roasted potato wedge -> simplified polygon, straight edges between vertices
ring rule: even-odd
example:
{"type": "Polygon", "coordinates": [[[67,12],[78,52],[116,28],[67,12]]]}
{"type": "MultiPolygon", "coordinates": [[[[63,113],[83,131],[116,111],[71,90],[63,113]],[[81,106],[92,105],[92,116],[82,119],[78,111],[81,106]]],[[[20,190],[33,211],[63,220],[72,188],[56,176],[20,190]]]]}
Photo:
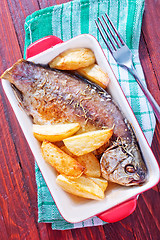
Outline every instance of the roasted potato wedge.
{"type": "Polygon", "coordinates": [[[85,168],[84,170],[84,174],[89,177],[98,177],[96,178],[100,177],[101,173],[100,166],[100,164],[98,160],[93,153],[83,154],[85,155],[80,156],[76,156],[74,155],[68,150],[66,146],[62,146],[61,149],[69,155],[74,158],[85,168]]]}
{"type": "Polygon", "coordinates": [[[42,155],[45,161],[49,163],[52,166],[59,172],[57,173],[63,174],[69,177],[72,177],[77,178],[81,176],[84,171],[84,167],[78,162],[75,159],[68,155],[59,148],[53,144],[45,140],[42,144],[41,147],[42,155]]]}
{"type": "Polygon", "coordinates": [[[69,124],[64,124],[46,125],[41,125],[33,124],[33,133],[36,139],[40,141],[49,140],[47,141],[53,142],[60,141],[72,135],[80,129],[80,124],[78,123],[67,123],[69,124]]]}
{"type": "Polygon", "coordinates": [[[93,151],[101,146],[107,142],[111,137],[113,133],[113,128],[109,128],[111,129],[93,131],[77,135],[64,139],[63,141],[65,145],[69,150],[69,151],[78,156],[86,154],[93,151]]]}
{"type": "Polygon", "coordinates": [[[52,60],[49,64],[50,67],[62,70],[76,70],[76,69],[88,66],[94,63],[95,63],[95,56],[93,52],[90,49],[86,48],[78,48],[74,49],[70,49],[63,52],[52,60]]]}
{"type": "Polygon", "coordinates": [[[85,167],[84,174],[89,177],[100,177],[101,173],[100,166],[100,164],[98,160],[93,153],[88,153],[86,154],[85,154],[81,156],[77,156],[76,160],[83,166],[85,167]]]}
{"type": "Polygon", "coordinates": [[[62,150],[63,151],[70,156],[76,159],[79,158],[77,156],[70,152],[68,148],[64,145],[60,147],[62,150]]]}
{"type": "Polygon", "coordinates": [[[75,179],[71,179],[66,177],[62,175],[58,175],[58,176],[56,179],[56,183],[59,185],[67,192],[81,197],[92,199],[100,200],[104,198],[104,191],[93,181],[89,178],[88,178],[84,175],[83,175],[80,177],[75,179]]]}
{"type": "Polygon", "coordinates": [[[99,65],[95,64],[92,64],[92,65],[82,68],[78,69],[77,72],[84,77],[88,79],[97,84],[103,88],[106,88],[109,82],[109,78],[107,73],[106,73],[101,69],[99,65]]]}
{"type": "Polygon", "coordinates": [[[90,177],[90,179],[94,181],[103,191],[105,191],[108,185],[108,181],[106,179],[102,178],[100,178],[90,177]]]}

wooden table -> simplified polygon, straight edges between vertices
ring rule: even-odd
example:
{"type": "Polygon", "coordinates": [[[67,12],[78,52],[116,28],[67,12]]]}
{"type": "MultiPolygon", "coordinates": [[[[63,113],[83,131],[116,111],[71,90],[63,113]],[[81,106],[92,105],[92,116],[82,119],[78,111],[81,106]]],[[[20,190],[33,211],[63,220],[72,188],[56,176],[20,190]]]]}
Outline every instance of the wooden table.
{"type": "MultiPolygon", "coordinates": [[[[37,222],[37,194],[34,169],[34,159],[16,119],[16,118],[0,84],[0,110],[1,114],[0,121],[0,239],[22,239],[64,239],[75,240],[84,239],[88,240],[91,239],[139,239],[151,239],[156,240],[160,239],[160,202],[159,185],[140,195],[137,208],[134,213],[125,219],[119,222],[103,226],[62,231],[52,230],[50,224],[40,223],[37,222]]],[[[24,29],[25,18],[30,14],[39,9],[64,2],[68,0],[43,0],[0,0],[0,75],[6,69],[23,56],[24,40],[25,36],[24,29]]],[[[139,51],[142,64],[148,88],[160,105],[160,102],[160,15],[160,1],[156,0],[146,0],[145,9],[143,20],[139,51]]],[[[152,150],[160,164],[160,124],[157,123],[152,145],[152,150]]]]}

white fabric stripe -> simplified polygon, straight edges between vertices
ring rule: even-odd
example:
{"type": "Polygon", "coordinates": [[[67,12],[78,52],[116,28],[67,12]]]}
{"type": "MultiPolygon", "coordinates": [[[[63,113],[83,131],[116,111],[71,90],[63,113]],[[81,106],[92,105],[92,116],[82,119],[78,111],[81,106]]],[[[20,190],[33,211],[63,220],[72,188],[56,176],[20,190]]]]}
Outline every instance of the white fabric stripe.
{"type": "MultiPolygon", "coordinates": [[[[74,228],[79,228],[83,227],[82,222],[78,222],[80,223],[74,223],[74,228]]],[[[91,226],[92,226],[92,225],[91,224],[91,226]]]]}
{"type": "Polygon", "coordinates": [[[81,13],[79,9],[80,7],[79,2],[76,3],[76,1],[72,6],[72,12],[76,12],[76,16],[75,14],[72,14],[72,25],[73,37],[78,36],[76,35],[80,34],[81,31],[80,26],[81,28],[80,19],[80,15],[81,13]]]}
{"type": "Polygon", "coordinates": [[[95,1],[90,1],[89,12],[89,33],[91,34],[97,38],[97,28],[95,22],[96,18],[97,20],[98,8],[98,1],[94,2],[95,1]]]}
{"type": "Polygon", "coordinates": [[[117,23],[118,9],[118,4],[115,3],[115,0],[111,0],[113,1],[110,1],[110,5],[109,16],[115,27],[117,28],[117,23]]]}
{"type": "Polygon", "coordinates": [[[57,6],[55,6],[54,9],[52,16],[52,34],[60,38],[62,38],[61,33],[61,21],[60,14],[61,16],[60,12],[61,14],[59,7],[57,6]]]}
{"type": "MultiPolygon", "coordinates": [[[[124,14],[124,10],[125,8],[125,12],[128,13],[128,3],[126,0],[126,4],[125,6],[121,4],[120,5],[119,17],[120,21],[118,28],[118,32],[123,36],[123,39],[126,43],[126,30],[128,14],[124,14]],[[123,8],[123,10],[120,9],[123,8]]],[[[124,77],[125,75],[127,79],[129,79],[128,71],[125,71],[127,70],[120,68],[122,67],[117,66],[118,70],[120,76],[119,77],[121,81],[121,86],[124,91],[125,88],[125,95],[126,95],[130,96],[130,92],[129,83],[127,80],[127,82],[123,82],[124,77]]],[[[128,99],[128,100],[131,106],[131,98],[128,99]]]]}
{"type": "MultiPolygon", "coordinates": [[[[99,6],[99,14],[100,18],[105,12],[108,12],[108,6],[109,2],[108,1],[104,3],[104,5],[102,1],[101,4],[99,6]],[[106,6],[107,3],[107,8],[106,6]]],[[[99,36],[99,42],[102,48],[105,48],[106,46],[101,36],[100,35],[99,33],[100,38],[99,36]]]]}
{"type": "Polygon", "coordinates": [[[103,225],[104,223],[101,219],[95,216],[92,218],[90,218],[82,222],[76,223],[74,224],[74,228],[80,228],[84,226],[84,227],[95,226],[103,225]]]}
{"type": "Polygon", "coordinates": [[[64,4],[63,6],[62,21],[62,27],[63,37],[63,41],[69,40],[71,37],[71,28],[70,24],[71,8],[71,4],[64,4]]]}
{"type": "Polygon", "coordinates": [[[123,39],[126,43],[126,33],[127,19],[128,15],[126,14],[124,14],[124,10],[127,14],[128,12],[128,1],[125,6],[124,8],[124,5],[120,4],[120,18],[119,16],[120,20],[119,29],[118,28],[119,33],[123,36],[123,39]]]}
{"type": "MultiPolygon", "coordinates": [[[[94,225],[95,226],[102,225],[104,223],[101,219],[97,217],[93,217],[94,225]]],[[[106,223],[106,222],[105,221],[105,223],[106,223]]]]}
{"type": "MultiPolygon", "coordinates": [[[[136,34],[133,34],[132,39],[132,44],[133,48],[135,48],[137,44],[136,45],[137,41],[137,38],[139,30],[139,29],[141,26],[140,27],[141,22],[140,19],[137,19],[135,24],[135,19],[132,21],[134,21],[133,28],[133,32],[136,32],[136,34]]],[[[142,8],[139,8],[136,4],[136,9],[137,13],[135,17],[134,15],[134,18],[138,18],[136,17],[138,14],[139,18],[141,18],[141,14],[142,8]]]]}

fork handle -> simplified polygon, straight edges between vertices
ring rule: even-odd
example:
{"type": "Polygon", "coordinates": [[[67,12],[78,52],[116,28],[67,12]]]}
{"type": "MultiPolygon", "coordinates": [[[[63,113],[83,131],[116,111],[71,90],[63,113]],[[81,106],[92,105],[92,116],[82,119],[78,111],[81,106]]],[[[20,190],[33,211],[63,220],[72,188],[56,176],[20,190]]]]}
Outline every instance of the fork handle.
{"type": "Polygon", "coordinates": [[[142,90],[149,102],[152,107],[157,118],[160,123],[160,107],[155,100],[147,88],[142,81],[138,75],[137,71],[136,70],[133,65],[129,68],[127,68],[128,70],[134,77],[138,83],[142,90]]]}

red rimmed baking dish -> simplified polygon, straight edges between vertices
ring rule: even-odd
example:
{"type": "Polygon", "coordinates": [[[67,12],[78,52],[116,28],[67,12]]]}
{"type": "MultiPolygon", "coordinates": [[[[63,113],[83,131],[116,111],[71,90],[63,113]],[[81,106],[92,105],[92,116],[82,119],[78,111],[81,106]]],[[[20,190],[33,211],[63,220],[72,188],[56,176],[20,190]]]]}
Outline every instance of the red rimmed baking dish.
{"type": "Polygon", "coordinates": [[[49,62],[56,56],[62,52],[70,48],[75,48],[84,47],[92,49],[95,54],[97,63],[100,65],[103,70],[107,72],[110,78],[110,82],[108,87],[108,91],[112,96],[113,99],[118,103],[119,107],[131,124],[135,132],[144,159],[148,169],[148,180],[141,186],[124,187],[119,185],[110,184],[105,194],[105,198],[99,201],[95,200],[89,200],[75,197],[63,191],[56,183],[56,171],[45,162],[41,154],[40,144],[34,137],[32,133],[32,121],[20,107],[16,97],[10,84],[10,83],[2,79],[2,84],[5,92],[9,100],[18,120],[26,138],[35,158],[53,198],[61,214],[66,221],[74,223],[82,221],[95,215],[107,222],[113,222],[118,221],[128,216],[135,210],[137,201],[137,196],[141,193],[148,190],[158,183],[159,179],[159,166],[143,133],[124,94],[98,42],[92,35],[84,34],[76,37],[65,42],[54,36],[48,36],[30,45],[27,50],[27,59],[35,63],[46,64],[49,62]]]}

